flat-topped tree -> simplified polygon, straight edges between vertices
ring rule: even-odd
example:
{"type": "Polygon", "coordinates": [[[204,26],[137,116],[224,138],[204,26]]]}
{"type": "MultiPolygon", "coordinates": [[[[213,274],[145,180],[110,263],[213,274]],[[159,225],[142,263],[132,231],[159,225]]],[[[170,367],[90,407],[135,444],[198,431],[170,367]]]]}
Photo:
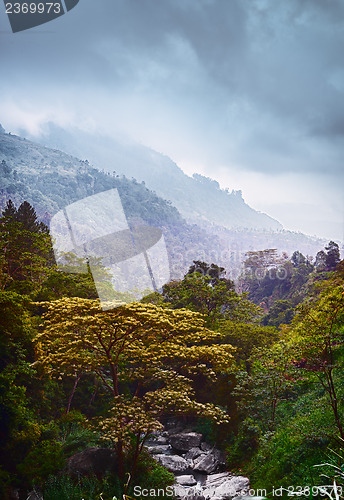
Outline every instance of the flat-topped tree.
{"type": "Polygon", "coordinates": [[[73,298],[46,303],[48,310],[44,317],[45,321],[44,331],[36,337],[37,361],[50,375],[77,377],[83,373],[93,373],[111,396],[113,403],[108,415],[100,418],[97,424],[104,438],[112,442],[116,450],[120,466],[119,474],[123,476],[126,457],[131,453],[133,458],[132,467],[134,468],[145,441],[151,432],[162,427],[160,422],[163,415],[181,415],[192,414],[211,418],[218,422],[227,421],[228,417],[223,410],[213,404],[197,402],[194,398],[193,378],[198,372],[215,381],[218,373],[224,373],[233,366],[233,346],[226,344],[219,345],[223,334],[206,329],[202,315],[188,310],[174,310],[155,306],[151,304],[133,303],[102,312],[99,301],[73,298]]]}

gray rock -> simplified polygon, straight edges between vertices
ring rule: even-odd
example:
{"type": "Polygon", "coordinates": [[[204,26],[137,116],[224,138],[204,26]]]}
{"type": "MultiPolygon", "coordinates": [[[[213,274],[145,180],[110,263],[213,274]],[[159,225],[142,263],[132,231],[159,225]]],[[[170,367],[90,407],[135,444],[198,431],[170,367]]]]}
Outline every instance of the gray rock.
{"type": "Polygon", "coordinates": [[[159,444],[163,445],[168,444],[168,441],[167,436],[158,436],[156,440],[156,443],[159,444]]]}
{"type": "Polygon", "coordinates": [[[184,458],[177,455],[155,455],[154,458],[163,466],[168,470],[173,473],[177,473],[186,471],[189,467],[188,463],[184,458]]]}
{"type": "Polygon", "coordinates": [[[219,464],[224,465],[226,464],[226,457],[225,453],[217,449],[213,449],[211,453],[212,453],[214,457],[218,462],[219,464]]]}
{"type": "Polygon", "coordinates": [[[219,480],[215,481],[210,485],[207,480],[203,493],[206,498],[213,499],[216,497],[220,497],[221,499],[232,498],[239,496],[248,494],[249,486],[249,479],[242,476],[235,476],[221,481],[221,484],[217,484],[219,480]]]}
{"type": "Polygon", "coordinates": [[[168,453],[171,449],[171,446],[167,444],[168,445],[147,445],[146,448],[151,454],[164,454],[168,453]]]}
{"type": "Polygon", "coordinates": [[[201,443],[202,439],[202,434],[197,433],[193,432],[186,433],[181,433],[170,435],[169,441],[173,448],[179,451],[186,452],[195,447],[199,447],[201,443]]]}
{"type": "MultiPolygon", "coordinates": [[[[187,500],[206,500],[204,496],[203,495],[199,495],[198,494],[194,495],[189,495],[187,496],[187,500]]],[[[214,500],[213,498],[212,500],[214,500]]]]}
{"type": "Polygon", "coordinates": [[[184,457],[185,459],[189,459],[193,460],[198,457],[202,454],[202,450],[199,448],[195,447],[193,448],[192,448],[186,453],[184,457]]]}
{"type": "Polygon", "coordinates": [[[199,486],[195,486],[189,487],[182,485],[178,484],[174,484],[174,492],[177,497],[177,498],[191,500],[206,500],[204,496],[203,497],[202,488],[199,486]]]}
{"type": "Polygon", "coordinates": [[[180,476],[176,476],[176,478],[175,479],[177,484],[187,486],[193,486],[197,484],[197,482],[194,477],[193,475],[182,475],[180,476]]]}
{"type": "MultiPolygon", "coordinates": [[[[19,500],[20,498],[20,490],[16,488],[10,486],[8,491],[7,493],[8,497],[6,497],[10,500],[19,500]]],[[[34,494],[34,492],[32,492],[28,495],[34,494]]],[[[1,134],[1,129],[0,132],[1,134]]],[[[1,124],[0,126],[1,128],[1,124]]]]}
{"type": "Polygon", "coordinates": [[[70,475],[75,476],[94,474],[98,476],[102,476],[111,471],[116,471],[118,467],[118,464],[115,451],[108,448],[102,448],[92,447],[74,455],[67,460],[67,471],[70,475]]]}
{"type": "MultiPolygon", "coordinates": [[[[43,500],[43,495],[40,493],[36,491],[33,491],[29,493],[28,496],[26,500],[43,500]]],[[[14,497],[19,499],[19,494],[18,497],[14,497]]]]}
{"type": "Polygon", "coordinates": [[[200,446],[201,450],[205,452],[207,452],[213,450],[214,448],[213,446],[205,442],[202,442],[200,446]]]}
{"type": "Polygon", "coordinates": [[[266,497],[260,496],[242,495],[235,497],[231,500],[266,500],[266,497]]]}
{"type": "Polygon", "coordinates": [[[216,470],[218,465],[218,463],[214,456],[212,454],[208,453],[209,454],[203,454],[198,457],[194,460],[194,464],[193,466],[194,470],[198,471],[203,473],[210,474],[216,470]]]}
{"type": "Polygon", "coordinates": [[[212,474],[208,476],[207,477],[205,484],[206,487],[211,486],[216,487],[220,485],[225,481],[230,479],[234,476],[228,472],[221,472],[223,473],[212,474]]]}
{"type": "Polygon", "coordinates": [[[158,434],[152,435],[146,441],[146,445],[149,446],[156,445],[156,444],[160,445],[164,445],[168,444],[168,435],[167,433],[163,433],[167,435],[158,434]]]}

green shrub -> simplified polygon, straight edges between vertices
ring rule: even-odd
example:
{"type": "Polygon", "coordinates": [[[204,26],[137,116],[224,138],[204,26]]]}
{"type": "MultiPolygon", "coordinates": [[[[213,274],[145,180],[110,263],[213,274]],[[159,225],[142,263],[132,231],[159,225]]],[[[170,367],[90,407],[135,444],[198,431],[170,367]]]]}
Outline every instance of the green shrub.
{"type": "MultiPolygon", "coordinates": [[[[140,457],[136,473],[128,493],[131,496],[133,496],[133,490],[135,485],[149,490],[153,489],[157,492],[158,489],[166,490],[167,487],[173,485],[174,481],[174,475],[166,470],[163,466],[156,462],[148,452],[144,451],[140,457]]],[[[166,495],[164,496],[154,496],[158,500],[166,500],[166,495]]],[[[173,500],[172,495],[167,497],[173,500]]]]}
{"type": "Polygon", "coordinates": [[[247,418],[240,424],[237,436],[232,440],[232,444],[226,449],[227,457],[227,463],[230,468],[240,467],[251,458],[253,454],[258,448],[261,431],[255,420],[251,418],[247,418]]]}
{"type": "Polygon", "coordinates": [[[26,456],[22,463],[17,468],[24,480],[33,485],[40,485],[52,474],[56,473],[61,470],[64,464],[64,457],[61,444],[55,441],[42,441],[35,446],[26,456]]]}
{"type": "Polygon", "coordinates": [[[118,477],[109,476],[102,480],[99,480],[93,476],[83,478],[76,481],[65,475],[61,476],[51,477],[44,485],[42,489],[44,498],[44,500],[99,500],[112,500],[114,497],[121,498],[122,491],[118,477]]]}

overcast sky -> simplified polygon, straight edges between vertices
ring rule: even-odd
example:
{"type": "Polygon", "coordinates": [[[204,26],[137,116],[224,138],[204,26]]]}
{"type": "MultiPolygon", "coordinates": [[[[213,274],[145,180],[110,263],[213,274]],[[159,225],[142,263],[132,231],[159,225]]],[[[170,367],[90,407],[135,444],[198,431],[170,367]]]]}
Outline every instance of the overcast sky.
{"type": "Polygon", "coordinates": [[[244,198],[251,206],[276,218],[287,228],[343,241],[344,129],[344,2],[340,0],[82,0],[69,13],[50,23],[12,35],[3,2],[0,3],[0,121],[8,132],[25,128],[38,136],[45,122],[52,121],[66,127],[76,125],[85,130],[100,130],[108,134],[126,134],[139,142],[171,157],[187,173],[199,172],[218,180],[223,188],[242,189],[244,198]]]}

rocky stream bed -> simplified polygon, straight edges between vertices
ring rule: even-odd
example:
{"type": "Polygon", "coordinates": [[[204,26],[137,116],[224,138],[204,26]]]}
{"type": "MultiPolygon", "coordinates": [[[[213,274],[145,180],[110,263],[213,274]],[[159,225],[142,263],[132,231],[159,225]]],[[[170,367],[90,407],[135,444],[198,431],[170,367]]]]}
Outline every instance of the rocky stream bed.
{"type": "MultiPolygon", "coordinates": [[[[263,500],[259,497],[249,496],[250,486],[248,478],[238,475],[234,475],[226,470],[225,454],[205,441],[202,434],[178,428],[171,428],[152,436],[146,443],[146,448],[156,460],[175,476],[174,493],[181,500],[263,500]]],[[[101,476],[116,467],[116,456],[114,450],[107,448],[99,448],[93,447],[76,454],[68,459],[66,472],[73,477],[95,474],[101,476]]],[[[27,500],[43,500],[42,495],[32,491],[27,500]]],[[[145,498],[152,498],[146,495],[145,498]]],[[[166,493],[166,498],[170,497],[166,493]]]]}
{"type": "Polygon", "coordinates": [[[146,448],[158,462],[175,475],[175,492],[181,500],[217,500],[234,499],[239,497],[243,500],[248,495],[250,486],[248,478],[231,474],[226,470],[225,457],[222,452],[204,441],[202,434],[194,432],[182,431],[176,432],[176,429],[170,429],[154,436],[146,443],[146,448]]]}

